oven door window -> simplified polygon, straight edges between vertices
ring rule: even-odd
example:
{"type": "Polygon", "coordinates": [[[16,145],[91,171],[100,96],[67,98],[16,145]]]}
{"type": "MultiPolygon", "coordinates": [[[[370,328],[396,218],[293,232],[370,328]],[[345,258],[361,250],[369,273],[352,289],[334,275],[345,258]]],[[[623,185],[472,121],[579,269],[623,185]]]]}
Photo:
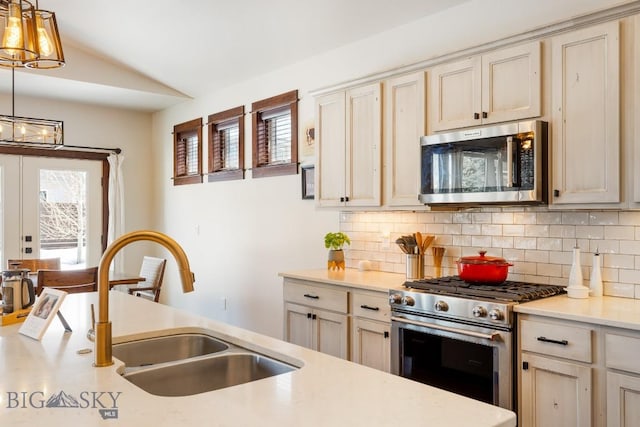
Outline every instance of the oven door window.
{"type": "Polygon", "coordinates": [[[407,378],[491,404],[496,404],[497,386],[495,367],[497,366],[498,348],[451,338],[428,334],[407,329],[400,329],[402,340],[400,375],[407,378]]]}
{"type": "Polygon", "coordinates": [[[472,193],[514,191],[518,191],[517,173],[517,159],[519,144],[510,136],[451,143],[422,146],[422,194],[472,193]]]}

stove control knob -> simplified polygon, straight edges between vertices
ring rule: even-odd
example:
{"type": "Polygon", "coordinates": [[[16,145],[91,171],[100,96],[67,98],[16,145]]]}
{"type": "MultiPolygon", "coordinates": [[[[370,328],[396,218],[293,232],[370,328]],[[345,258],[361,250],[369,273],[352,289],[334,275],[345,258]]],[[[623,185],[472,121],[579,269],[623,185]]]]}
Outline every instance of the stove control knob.
{"type": "Polygon", "coordinates": [[[504,315],[502,311],[498,309],[493,309],[489,312],[489,316],[492,320],[497,321],[499,321],[504,319],[504,315]]]}
{"type": "Polygon", "coordinates": [[[444,312],[448,311],[449,307],[447,303],[444,301],[437,301],[434,307],[436,311],[440,311],[444,312]]]}
{"type": "Polygon", "coordinates": [[[389,300],[390,304],[401,304],[402,302],[402,296],[398,294],[393,294],[389,296],[389,300]]]}
{"type": "Polygon", "coordinates": [[[402,298],[403,305],[404,304],[408,306],[413,306],[415,305],[415,301],[413,297],[410,296],[406,296],[402,298]]]}
{"type": "Polygon", "coordinates": [[[475,306],[472,311],[473,316],[476,317],[486,317],[487,315],[487,311],[485,307],[481,306],[475,306]]]}

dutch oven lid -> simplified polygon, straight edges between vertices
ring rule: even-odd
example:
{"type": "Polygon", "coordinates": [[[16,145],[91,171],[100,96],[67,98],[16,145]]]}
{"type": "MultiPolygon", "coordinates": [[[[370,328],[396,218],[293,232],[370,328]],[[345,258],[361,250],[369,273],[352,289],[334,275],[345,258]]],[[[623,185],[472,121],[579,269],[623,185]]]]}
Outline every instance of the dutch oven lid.
{"type": "Polygon", "coordinates": [[[471,256],[461,257],[458,261],[459,263],[464,264],[501,265],[512,265],[505,260],[505,259],[501,257],[485,256],[486,252],[487,251],[481,250],[477,256],[471,256]]]}

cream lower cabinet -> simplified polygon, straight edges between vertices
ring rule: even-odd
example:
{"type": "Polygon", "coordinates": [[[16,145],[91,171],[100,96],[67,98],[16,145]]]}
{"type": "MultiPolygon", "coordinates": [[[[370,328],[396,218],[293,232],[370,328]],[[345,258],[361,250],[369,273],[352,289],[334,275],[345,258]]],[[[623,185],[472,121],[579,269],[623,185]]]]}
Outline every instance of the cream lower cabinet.
{"type": "Polygon", "coordinates": [[[351,298],[352,304],[351,343],[351,361],[390,373],[390,334],[391,330],[390,315],[390,307],[386,295],[380,295],[376,293],[367,293],[354,291],[351,298]]]}
{"type": "Polygon", "coordinates": [[[520,426],[563,427],[575,426],[580,427],[591,426],[591,399],[592,387],[591,368],[577,363],[567,362],[523,352],[522,356],[521,387],[522,392],[520,418],[520,426]]]}
{"type": "Polygon", "coordinates": [[[285,279],[284,286],[284,336],[286,341],[341,358],[348,359],[349,355],[348,338],[348,294],[346,290],[320,286],[306,282],[289,279],[285,279]]]}
{"type": "Polygon", "coordinates": [[[640,334],[627,332],[623,335],[620,331],[606,332],[605,339],[606,388],[607,422],[607,427],[628,427],[640,425],[640,334]]]}
{"type": "Polygon", "coordinates": [[[295,279],[284,278],[284,340],[292,343],[384,371],[390,372],[390,309],[386,292],[379,292],[295,279]]]}
{"type": "Polygon", "coordinates": [[[286,341],[341,358],[347,359],[347,346],[348,320],[347,315],[290,303],[285,303],[286,341]]]}
{"type": "Polygon", "coordinates": [[[592,327],[565,323],[546,318],[540,319],[523,315],[519,320],[519,376],[518,404],[519,426],[524,427],[534,426],[543,427],[587,427],[592,426],[593,368],[592,327]]]}

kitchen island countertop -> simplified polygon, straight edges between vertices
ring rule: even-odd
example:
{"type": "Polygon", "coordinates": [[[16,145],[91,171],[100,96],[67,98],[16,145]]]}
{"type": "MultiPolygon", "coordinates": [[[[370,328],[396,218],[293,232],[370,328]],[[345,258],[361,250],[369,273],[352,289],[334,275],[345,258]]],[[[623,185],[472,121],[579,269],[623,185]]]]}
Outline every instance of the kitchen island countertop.
{"type": "Polygon", "coordinates": [[[85,337],[90,325],[89,305],[97,303],[97,293],[68,295],[60,309],[75,332],[66,333],[56,318],[40,342],[17,333],[21,325],[0,326],[0,415],[3,425],[20,426],[116,425],[165,426],[185,425],[234,426],[381,426],[397,425],[418,426],[515,426],[516,418],[513,412],[313,351],[269,337],[191,314],[115,291],[110,291],[110,318],[113,323],[114,343],[156,335],[157,331],[172,332],[204,332],[301,367],[291,372],[245,384],[186,397],[158,397],[143,391],[121,377],[122,365],[117,359],[112,367],[93,368],[93,353],[83,354],[82,349],[93,349],[93,344],[85,337]],[[66,407],[47,407],[46,402],[55,396],[66,407]]]}

